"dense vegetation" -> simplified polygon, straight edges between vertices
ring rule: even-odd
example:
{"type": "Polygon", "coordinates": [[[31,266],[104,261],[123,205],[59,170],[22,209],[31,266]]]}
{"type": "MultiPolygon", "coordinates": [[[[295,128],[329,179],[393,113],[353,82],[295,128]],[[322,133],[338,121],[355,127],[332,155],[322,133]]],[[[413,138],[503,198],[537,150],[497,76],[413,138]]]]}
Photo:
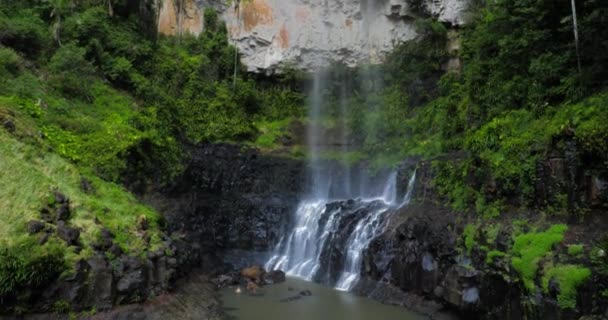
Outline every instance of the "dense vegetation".
{"type": "MultiPolygon", "coordinates": [[[[75,260],[91,254],[90,250],[78,251],[53,238],[41,247],[25,230],[28,220],[37,218],[55,188],[67,194],[76,208],[69,224],[80,229],[85,247],[98,237],[101,226],[111,229],[123,251],[137,256],[158,247],[162,220],[157,213],[139,203],[116,183],[131,185],[164,184],[183,171],[190,145],[217,141],[245,143],[273,152],[284,147],[278,142],[294,122],[305,121],[303,87],[298,74],[285,69],[283,75],[270,79],[244,73],[241,65],[234,65],[236,50],[227,43],[227,31],[213,10],[205,11],[205,30],[200,36],[166,37],[157,35],[153,10],[148,1],[82,0],[0,0],[0,122],[8,130],[0,129],[0,271],[0,298],[19,295],[25,287],[33,288],[69,270],[75,260]],[[135,236],[136,220],[143,216],[151,223],[148,243],[135,236]],[[82,176],[91,181],[96,193],[90,194],[78,188],[82,176]]],[[[573,142],[581,156],[599,173],[608,165],[608,32],[608,6],[601,0],[578,1],[581,70],[577,64],[570,6],[547,0],[494,0],[476,4],[471,23],[457,31],[430,19],[418,21],[419,38],[395,49],[384,65],[332,70],[327,92],[331,115],[339,114],[342,97],[347,97],[349,138],[358,151],[348,155],[347,162],[370,161],[373,167],[391,166],[409,156],[431,159],[437,176],[433,183],[452,208],[490,220],[510,211],[534,208],[562,219],[564,212],[579,219],[586,210],[575,205],[571,195],[558,193],[547,203],[538,203],[534,193],[538,162],[552,152],[565,153],[573,142]]],[[[510,252],[499,251],[489,243],[480,244],[477,225],[466,226],[463,239],[466,254],[484,245],[488,264],[507,258],[522,280],[523,287],[532,291],[538,283],[546,291],[552,278],[562,285],[558,303],[566,309],[575,306],[576,287],[591,275],[589,269],[576,264],[540,264],[564,238],[567,226],[546,224],[517,234],[510,252]]],[[[594,269],[608,274],[605,252],[607,241],[590,244],[572,244],[566,251],[571,259],[590,254],[594,269]]],[[[288,147],[288,155],[303,156],[301,146],[288,147]]],[[[492,226],[490,238],[495,239],[498,228],[492,226]]],[[[328,127],[337,119],[327,119],[328,127]]]]}
{"type": "MultiPolygon", "coordinates": [[[[582,69],[578,70],[570,6],[549,1],[489,1],[472,8],[472,21],[458,33],[431,19],[418,21],[419,38],[399,46],[382,66],[360,68],[341,78],[350,79],[353,92],[349,105],[349,125],[355,140],[362,146],[364,156],[382,166],[393,164],[408,156],[415,156],[430,159],[446,154],[462,161],[436,161],[437,185],[457,210],[466,210],[472,208],[481,215],[495,217],[504,209],[508,198],[518,206],[540,206],[554,213],[567,209],[567,194],[556,194],[550,203],[537,203],[534,192],[537,164],[552,151],[563,153],[571,142],[575,143],[579,154],[600,171],[608,162],[608,130],[604,124],[608,119],[608,94],[607,89],[608,59],[604,53],[608,48],[608,37],[601,27],[608,22],[608,6],[603,1],[585,1],[578,4],[578,27],[581,35],[580,50],[582,69]],[[374,116],[365,116],[373,109],[374,116]]],[[[340,96],[337,84],[327,95],[340,96]]]]}
{"type": "MultiPolygon", "coordinates": [[[[205,12],[206,29],[200,36],[168,37],[157,36],[152,1],[1,0],[0,5],[0,124],[4,126],[0,131],[0,212],[0,304],[12,300],[27,301],[29,292],[59,276],[69,274],[76,260],[89,258],[102,229],[110,230],[122,252],[139,257],[160,248],[161,216],[140,203],[115,183],[126,183],[132,186],[148,184],[162,185],[184,169],[190,144],[218,141],[243,142],[271,149],[292,120],[302,116],[303,99],[288,76],[276,80],[254,79],[234,65],[235,49],[228,45],[226,29],[212,9],[205,12]],[[55,190],[70,198],[71,214],[67,225],[80,231],[79,246],[67,244],[56,236],[44,241],[27,232],[28,221],[41,219],[41,210],[51,205],[55,190]],[[94,191],[82,190],[82,178],[94,191]],[[138,230],[139,222],[144,219],[147,231],[138,230]]],[[[45,230],[55,231],[54,223],[46,223],[45,230]]],[[[106,253],[109,260],[116,257],[106,253]]]]}
{"type": "MultiPolygon", "coordinates": [[[[606,235],[588,240],[585,246],[566,241],[568,226],[556,222],[576,222],[604,212],[608,198],[594,207],[575,192],[580,180],[573,169],[552,188],[548,199],[539,194],[539,183],[547,183],[540,169],[552,157],[563,157],[571,168],[584,168],[585,175],[606,177],[608,161],[608,56],[608,36],[602,29],[608,22],[608,3],[601,1],[577,1],[581,64],[578,68],[570,4],[539,0],[475,1],[470,24],[456,31],[431,19],[418,21],[419,38],[398,47],[382,66],[369,66],[351,70],[336,69],[333,83],[325,93],[338,102],[344,86],[351,88],[348,123],[351,136],[362,152],[352,157],[371,161],[374,167],[392,165],[410,156],[431,161],[434,174],[433,186],[452,208],[463,213],[462,219],[472,221],[463,229],[461,246],[464,254],[475,257],[481,255],[487,264],[501,263],[510,266],[517,274],[523,290],[533,294],[542,290],[547,294],[550,280],[558,283],[561,291],[557,298],[560,307],[575,309],[577,288],[591,276],[590,267],[599,272],[605,268],[606,258],[597,258],[593,265],[579,258],[605,249],[606,235]],[[498,227],[513,235],[513,245],[499,251],[494,241],[498,227]],[[488,231],[478,227],[487,224],[493,226],[488,231]],[[529,226],[525,229],[520,226],[521,221],[529,226]]],[[[331,106],[339,111],[339,102],[331,106]]]]}
{"type": "Polygon", "coordinates": [[[0,14],[1,95],[12,99],[38,121],[45,136],[56,152],[112,181],[124,180],[128,159],[132,160],[130,174],[132,179],[153,175],[155,182],[163,182],[179,172],[185,154],[184,145],[212,141],[254,142],[261,133],[259,128],[271,122],[300,116],[303,110],[302,97],[285,81],[272,84],[256,83],[240,70],[234,80],[234,61],[235,49],[228,45],[226,29],[212,9],[205,12],[206,30],[198,37],[157,37],[153,9],[148,2],[123,3],[113,0],[111,13],[104,1],[33,1],[3,1],[0,14]]]}

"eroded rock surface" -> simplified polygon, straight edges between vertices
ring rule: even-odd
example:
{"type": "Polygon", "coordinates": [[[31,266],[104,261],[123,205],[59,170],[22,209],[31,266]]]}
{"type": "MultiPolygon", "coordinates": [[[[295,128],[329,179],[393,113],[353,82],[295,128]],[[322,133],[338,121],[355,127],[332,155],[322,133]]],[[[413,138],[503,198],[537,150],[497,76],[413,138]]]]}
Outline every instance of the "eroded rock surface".
{"type": "Polygon", "coordinates": [[[416,37],[415,22],[419,18],[433,17],[445,23],[453,25],[462,25],[466,19],[468,0],[384,0],[380,1],[364,0],[268,0],[232,1],[231,7],[226,7],[225,2],[209,0],[169,0],[163,2],[160,9],[158,29],[161,33],[174,35],[184,33],[199,34],[204,27],[202,11],[207,7],[213,7],[222,12],[222,17],[227,23],[230,39],[239,49],[242,59],[249,71],[271,73],[285,66],[289,66],[308,71],[335,63],[340,63],[353,66],[363,62],[378,62],[399,43],[416,37]]]}

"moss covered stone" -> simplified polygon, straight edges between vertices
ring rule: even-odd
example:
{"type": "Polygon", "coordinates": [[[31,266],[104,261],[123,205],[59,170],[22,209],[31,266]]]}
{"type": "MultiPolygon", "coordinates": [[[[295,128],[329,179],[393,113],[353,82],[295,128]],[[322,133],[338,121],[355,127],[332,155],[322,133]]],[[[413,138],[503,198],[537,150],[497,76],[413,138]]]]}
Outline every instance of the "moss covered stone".
{"type": "Polygon", "coordinates": [[[554,245],[562,241],[564,234],[568,227],[563,224],[557,224],[552,226],[547,230],[543,232],[534,232],[522,234],[516,237],[513,245],[511,262],[513,267],[520,275],[525,287],[529,290],[533,290],[535,286],[534,282],[539,265],[539,260],[549,253],[554,245]]]}
{"type": "Polygon", "coordinates": [[[542,285],[545,292],[548,292],[549,282],[553,279],[559,283],[558,303],[561,308],[566,309],[574,309],[576,305],[577,288],[588,279],[591,275],[590,269],[577,265],[558,265],[556,266],[547,266],[544,271],[544,274],[542,278],[542,285]]]}

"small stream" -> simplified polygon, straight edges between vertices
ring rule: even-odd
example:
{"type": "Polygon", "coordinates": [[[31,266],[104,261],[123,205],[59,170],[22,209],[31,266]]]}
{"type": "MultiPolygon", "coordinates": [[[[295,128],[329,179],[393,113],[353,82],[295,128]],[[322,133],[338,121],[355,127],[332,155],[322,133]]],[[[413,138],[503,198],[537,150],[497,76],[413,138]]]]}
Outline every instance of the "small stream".
{"type": "Polygon", "coordinates": [[[371,299],[357,296],[350,293],[336,290],[322,285],[296,278],[288,278],[286,282],[275,285],[265,286],[259,290],[260,296],[251,296],[244,293],[236,294],[235,287],[222,289],[221,294],[225,312],[230,320],[377,320],[421,320],[429,318],[409,311],[401,307],[385,305],[371,299]],[[299,296],[300,291],[309,290],[312,294],[287,301],[289,297],[299,296]]]}

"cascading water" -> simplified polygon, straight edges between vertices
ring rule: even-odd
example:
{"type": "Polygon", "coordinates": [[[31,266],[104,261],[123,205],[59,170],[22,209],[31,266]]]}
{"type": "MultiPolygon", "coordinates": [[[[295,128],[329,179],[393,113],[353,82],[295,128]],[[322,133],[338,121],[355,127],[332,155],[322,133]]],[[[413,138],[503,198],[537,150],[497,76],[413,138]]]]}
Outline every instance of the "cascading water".
{"type": "MultiPolygon", "coordinates": [[[[327,115],[324,111],[327,103],[324,99],[324,91],[330,81],[329,74],[319,71],[315,76],[311,92],[308,132],[308,146],[310,157],[309,173],[311,180],[309,197],[299,203],[295,216],[295,223],[291,232],[282,238],[275,249],[274,254],[267,262],[265,268],[269,270],[282,269],[289,275],[322,282],[342,290],[349,290],[357,283],[361,270],[362,254],[373,239],[382,233],[392,212],[409,202],[412,186],[408,186],[408,192],[402,201],[398,201],[396,172],[382,172],[372,177],[364,167],[337,166],[335,162],[324,161],[322,155],[328,151],[341,152],[343,159],[349,151],[349,145],[346,119],[348,108],[344,79],[339,79],[342,83],[337,125],[333,133],[329,134],[322,124],[327,115]]],[[[409,184],[413,184],[415,178],[413,174],[409,184]]]]}
{"type": "MultiPolygon", "coordinates": [[[[326,283],[342,290],[350,290],[357,282],[361,272],[362,254],[372,240],[383,232],[392,213],[409,202],[412,185],[408,186],[408,192],[402,201],[398,201],[397,182],[397,173],[384,171],[372,176],[364,166],[351,167],[324,160],[323,154],[341,154],[337,158],[346,164],[350,152],[359,151],[351,143],[348,120],[350,96],[352,79],[320,70],[315,75],[309,98],[308,142],[310,189],[308,198],[300,202],[295,214],[295,223],[291,232],[281,239],[265,266],[267,270],[282,269],[289,275],[326,283]],[[327,99],[327,92],[333,89],[339,101],[327,99]]],[[[367,109],[362,123],[368,127],[377,125],[365,117],[373,114],[377,106],[369,99],[381,86],[381,74],[376,70],[367,68],[358,76],[367,109]]],[[[362,1],[362,18],[367,19],[376,12],[373,1],[362,1]]],[[[372,34],[367,34],[369,43],[373,41],[372,34]]],[[[410,185],[415,180],[412,175],[410,185]]]]}

